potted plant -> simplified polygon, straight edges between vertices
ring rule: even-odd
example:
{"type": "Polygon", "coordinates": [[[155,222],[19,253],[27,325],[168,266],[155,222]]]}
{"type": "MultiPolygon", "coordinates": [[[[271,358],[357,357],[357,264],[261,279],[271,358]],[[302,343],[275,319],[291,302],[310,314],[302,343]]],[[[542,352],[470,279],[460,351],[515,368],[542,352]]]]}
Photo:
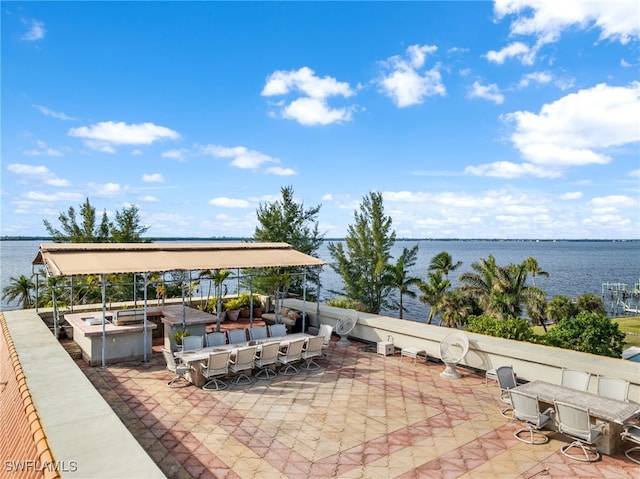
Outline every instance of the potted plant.
{"type": "Polygon", "coordinates": [[[178,346],[179,350],[182,346],[183,338],[191,335],[190,331],[187,329],[178,329],[173,335],[174,343],[178,346]]]}
{"type": "Polygon", "coordinates": [[[250,318],[251,295],[248,293],[243,293],[238,296],[240,311],[240,317],[245,318],[250,318]]]}
{"type": "Polygon", "coordinates": [[[261,297],[258,295],[253,295],[253,317],[256,318],[260,318],[262,315],[264,311],[261,297]]]}
{"type": "Polygon", "coordinates": [[[233,321],[237,321],[240,314],[240,310],[243,305],[243,300],[239,297],[237,298],[233,298],[226,301],[227,319],[233,321]]]}

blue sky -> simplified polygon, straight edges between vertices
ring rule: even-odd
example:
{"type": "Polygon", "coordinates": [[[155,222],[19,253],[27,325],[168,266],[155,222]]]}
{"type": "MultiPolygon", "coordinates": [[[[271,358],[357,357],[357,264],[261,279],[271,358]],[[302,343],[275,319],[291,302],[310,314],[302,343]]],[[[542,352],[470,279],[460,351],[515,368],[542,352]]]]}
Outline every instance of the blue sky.
{"type": "Polygon", "coordinates": [[[566,239],[640,238],[640,3],[633,1],[538,1],[511,0],[494,2],[259,2],[137,2],[2,2],[1,235],[44,235],[43,218],[57,224],[57,214],[88,199],[99,210],[109,213],[135,203],[151,236],[252,236],[257,206],[280,199],[280,187],[292,186],[298,201],[309,207],[320,205],[320,231],[331,238],[344,236],[363,197],[372,191],[381,192],[398,238],[497,238],[566,239]]]}

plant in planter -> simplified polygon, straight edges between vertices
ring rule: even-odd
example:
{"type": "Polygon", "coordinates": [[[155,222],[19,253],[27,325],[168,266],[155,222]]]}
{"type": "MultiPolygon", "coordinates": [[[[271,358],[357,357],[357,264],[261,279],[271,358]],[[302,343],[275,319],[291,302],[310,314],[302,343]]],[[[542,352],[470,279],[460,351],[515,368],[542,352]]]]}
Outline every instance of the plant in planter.
{"type": "Polygon", "coordinates": [[[250,318],[251,295],[248,293],[243,293],[238,296],[240,311],[240,317],[245,318],[250,318]]]}
{"type": "Polygon", "coordinates": [[[254,318],[258,318],[262,316],[263,312],[264,312],[261,297],[258,295],[253,295],[253,316],[254,318]]]}
{"type": "Polygon", "coordinates": [[[191,335],[190,331],[187,329],[178,329],[173,335],[174,342],[179,346],[182,346],[182,342],[183,338],[191,335]]]}
{"type": "Polygon", "coordinates": [[[238,297],[239,298],[234,298],[227,300],[225,304],[227,311],[227,318],[233,321],[237,321],[240,314],[240,311],[244,304],[242,298],[238,297]]]}

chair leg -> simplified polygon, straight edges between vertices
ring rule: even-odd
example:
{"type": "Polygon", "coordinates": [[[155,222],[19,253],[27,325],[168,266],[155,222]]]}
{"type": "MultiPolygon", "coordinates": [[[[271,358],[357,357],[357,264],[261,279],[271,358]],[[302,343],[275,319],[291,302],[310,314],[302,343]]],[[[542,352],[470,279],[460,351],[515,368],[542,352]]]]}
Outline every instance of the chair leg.
{"type": "Polygon", "coordinates": [[[255,374],[255,379],[262,379],[269,380],[276,377],[277,373],[272,369],[271,370],[269,367],[265,367],[261,369],[255,374]]]}
{"type": "Polygon", "coordinates": [[[514,419],[513,414],[513,409],[512,407],[508,407],[501,410],[501,412],[500,412],[502,416],[510,420],[512,420],[514,419]]]}
{"type": "Polygon", "coordinates": [[[214,378],[205,383],[202,387],[203,390],[213,391],[217,391],[226,389],[227,388],[227,384],[223,381],[217,378],[214,378]]]}
{"type": "Polygon", "coordinates": [[[178,375],[168,382],[167,385],[172,388],[179,388],[188,386],[191,384],[189,380],[183,375],[178,375]]]}
{"type": "Polygon", "coordinates": [[[572,459],[583,462],[592,462],[596,461],[600,459],[600,455],[594,447],[588,447],[580,441],[576,440],[570,444],[563,446],[561,449],[562,454],[572,459]],[[576,448],[581,449],[582,455],[575,455],[568,452],[571,448],[576,448]]]}
{"type": "Polygon", "coordinates": [[[524,442],[533,445],[539,445],[547,443],[549,441],[549,437],[540,431],[530,426],[530,427],[520,429],[514,432],[514,437],[522,442],[524,442]],[[528,439],[520,437],[520,434],[525,432],[529,433],[528,439]]]}
{"type": "Polygon", "coordinates": [[[298,369],[290,363],[285,365],[285,367],[280,369],[280,374],[290,376],[295,375],[299,373],[298,369]]]}
{"type": "Polygon", "coordinates": [[[232,380],[232,384],[236,386],[241,385],[246,385],[250,384],[254,382],[254,379],[248,376],[244,373],[241,373],[233,378],[232,380]]]}
{"type": "Polygon", "coordinates": [[[320,367],[312,358],[305,360],[305,361],[300,367],[300,369],[308,371],[321,369],[320,368],[320,367]]]}
{"type": "Polygon", "coordinates": [[[640,446],[636,446],[629,449],[625,451],[625,454],[628,459],[637,464],[640,464],[640,456],[637,458],[632,456],[632,453],[640,453],[640,446]]]}

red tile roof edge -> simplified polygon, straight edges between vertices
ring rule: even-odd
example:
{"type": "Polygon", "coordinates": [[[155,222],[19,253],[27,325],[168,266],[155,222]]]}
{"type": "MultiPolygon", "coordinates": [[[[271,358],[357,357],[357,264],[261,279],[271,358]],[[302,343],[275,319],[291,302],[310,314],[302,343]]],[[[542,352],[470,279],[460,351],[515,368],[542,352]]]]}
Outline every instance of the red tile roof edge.
{"type": "MultiPolygon", "coordinates": [[[[3,338],[7,346],[10,365],[8,369],[8,377],[3,378],[4,387],[1,391],[11,394],[9,398],[3,397],[2,406],[13,409],[22,401],[22,411],[12,411],[19,414],[18,419],[11,413],[13,424],[4,423],[2,426],[12,432],[17,428],[26,426],[28,430],[22,430],[18,436],[23,440],[30,437],[31,443],[22,445],[11,444],[12,451],[31,451],[35,450],[36,458],[15,458],[16,461],[33,459],[36,465],[31,472],[40,473],[30,477],[41,477],[45,479],[56,479],[61,478],[44,430],[28,387],[25,375],[20,361],[4,315],[0,311],[0,326],[3,338]],[[13,377],[11,377],[11,371],[13,371],[13,377]]],[[[0,451],[5,452],[4,448],[10,445],[6,443],[0,446],[0,451]]],[[[0,411],[0,416],[4,416],[5,411],[0,411]]]]}

